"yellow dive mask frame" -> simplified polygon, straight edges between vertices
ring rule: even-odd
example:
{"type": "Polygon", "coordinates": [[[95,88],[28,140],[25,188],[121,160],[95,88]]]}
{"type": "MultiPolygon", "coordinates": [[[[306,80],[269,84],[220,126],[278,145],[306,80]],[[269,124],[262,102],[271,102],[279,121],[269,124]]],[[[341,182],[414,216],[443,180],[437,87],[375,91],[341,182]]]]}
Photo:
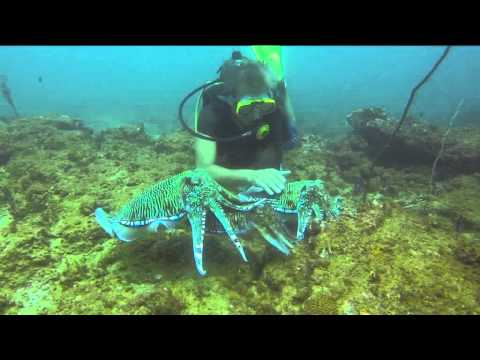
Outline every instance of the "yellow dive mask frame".
{"type": "Polygon", "coordinates": [[[276,103],[275,99],[267,96],[253,97],[248,96],[246,97],[242,97],[236,104],[235,108],[235,112],[239,117],[243,118],[247,118],[252,116],[256,118],[255,120],[257,120],[264,116],[269,114],[273,112],[276,107],[276,103]]]}

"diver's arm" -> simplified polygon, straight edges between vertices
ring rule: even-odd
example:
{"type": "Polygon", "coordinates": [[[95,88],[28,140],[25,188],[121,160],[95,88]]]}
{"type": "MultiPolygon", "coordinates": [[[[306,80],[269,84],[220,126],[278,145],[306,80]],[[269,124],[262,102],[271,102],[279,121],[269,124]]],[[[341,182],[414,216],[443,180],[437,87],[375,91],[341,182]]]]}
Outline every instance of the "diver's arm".
{"type": "Polygon", "coordinates": [[[282,192],[285,186],[286,180],[285,176],[291,173],[287,170],[267,169],[252,170],[254,169],[229,169],[215,164],[216,154],[216,143],[212,141],[200,139],[196,139],[195,147],[196,153],[196,167],[204,169],[216,180],[225,186],[233,186],[249,184],[260,186],[270,195],[282,192]]]}
{"type": "Polygon", "coordinates": [[[216,180],[225,184],[231,185],[244,184],[251,184],[253,177],[253,170],[247,169],[229,169],[215,164],[211,164],[205,168],[212,177],[216,180]]]}
{"type": "Polygon", "coordinates": [[[236,183],[240,182],[247,183],[251,183],[254,171],[249,169],[229,169],[215,164],[216,156],[216,143],[212,141],[200,139],[196,139],[195,145],[196,159],[196,166],[205,169],[215,180],[228,183],[236,183]]]}
{"type": "MultiPolygon", "coordinates": [[[[222,185],[230,185],[234,186],[243,184],[250,181],[252,176],[251,171],[247,169],[243,170],[225,168],[215,164],[217,153],[217,144],[213,141],[196,138],[195,144],[196,162],[196,167],[206,169],[209,174],[216,180],[222,183],[222,185]]],[[[221,122],[213,108],[207,105],[200,113],[198,127],[199,131],[211,135],[215,136],[215,130],[221,122]]]]}

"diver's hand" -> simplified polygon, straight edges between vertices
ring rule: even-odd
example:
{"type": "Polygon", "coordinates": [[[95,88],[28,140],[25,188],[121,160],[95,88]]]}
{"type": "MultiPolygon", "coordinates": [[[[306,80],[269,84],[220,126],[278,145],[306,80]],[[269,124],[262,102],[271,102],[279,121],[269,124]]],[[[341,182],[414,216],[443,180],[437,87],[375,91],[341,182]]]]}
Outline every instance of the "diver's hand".
{"type": "Polygon", "coordinates": [[[250,170],[249,174],[248,181],[254,185],[262,187],[269,195],[273,195],[275,193],[280,193],[284,190],[286,182],[287,182],[286,177],[292,172],[288,170],[279,170],[272,168],[267,169],[255,170],[250,170]]]}

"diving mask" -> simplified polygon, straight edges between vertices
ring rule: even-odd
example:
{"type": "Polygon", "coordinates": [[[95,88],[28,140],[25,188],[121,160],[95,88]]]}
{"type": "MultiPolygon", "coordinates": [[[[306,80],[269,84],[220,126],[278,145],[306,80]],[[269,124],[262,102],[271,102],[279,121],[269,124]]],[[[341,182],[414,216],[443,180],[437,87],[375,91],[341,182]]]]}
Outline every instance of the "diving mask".
{"type": "Polygon", "coordinates": [[[240,99],[235,105],[235,112],[241,121],[245,123],[250,124],[254,122],[275,111],[276,105],[276,101],[272,98],[268,96],[258,96],[254,97],[250,96],[245,96],[240,99]]]}

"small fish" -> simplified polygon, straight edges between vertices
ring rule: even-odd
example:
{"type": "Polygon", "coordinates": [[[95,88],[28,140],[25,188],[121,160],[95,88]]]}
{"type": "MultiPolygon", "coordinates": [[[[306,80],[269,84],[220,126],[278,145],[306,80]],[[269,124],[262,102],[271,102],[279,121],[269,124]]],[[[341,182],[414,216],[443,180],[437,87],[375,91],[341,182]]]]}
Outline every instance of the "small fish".
{"type": "Polygon", "coordinates": [[[39,78],[38,76],[38,82],[41,83],[43,82],[43,79],[41,75],[39,78]]]}

